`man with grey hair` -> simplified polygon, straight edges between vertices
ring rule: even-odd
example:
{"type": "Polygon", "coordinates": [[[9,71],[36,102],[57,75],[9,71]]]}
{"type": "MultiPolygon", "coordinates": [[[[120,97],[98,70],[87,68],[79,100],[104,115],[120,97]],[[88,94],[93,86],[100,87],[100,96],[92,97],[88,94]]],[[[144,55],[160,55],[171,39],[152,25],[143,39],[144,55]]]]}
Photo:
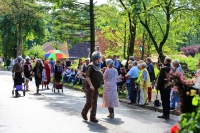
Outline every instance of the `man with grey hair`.
{"type": "Polygon", "coordinates": [[[130,104],[136,103],[137,92],[136,85],[136,81],[139,75],[139,70],[137,66],[137,62],[135,60],[133,63],[133,67],[131,68],[126,76],[127,77],[131,78],[130,79],[130,84],[129,82],[130,86],[130,92],[129,97],[130,95],[129,100],[131,100],[127,103],[130,104]]]}
{"type": "MultiPolygon", "coordinates": [[[[170,110],[172,110],[176,108],[175,104],[179,102],[179,97],[177,91],[173,91],[175,90],[173,88],[170,93],[170,100],[171,98],[170,105],[170,110]]],[[[183,74],[183,71],[181,65],[180,65],[178,60],[177,59],[173,59],[175,60],[172,60],[172,67],[173,73],[179,72],[179,73],[183,74]]]]}
{"type": "Polygon", "coordinates": [[[100,68],[98,67],[98,63],[99,63],[102,56],[100,52],[95,51],[92,55],[92,63],[89,64],[88,69],[86,73],[86,103],[83,109],[81,114],[83,119],[86,120],[88,120],[87,115],[89,110],[91,109],[90,117],[90,121],[93,122],[98,122],[98,120],[96,118],[97,105],[98,95],[98,89],[100,88],[103,81],[103,75],[100,68]]]}
{"type": "Polygon", "coordinates": [[[130,56],[129,59],[130,60],[134,62],[135,58],[134,60],[134,56],[130,56]]]}
{"type": "Polygon", "coordinates": [[[158,76],[157,86],[156,89],[159,90],[160,90],[161,98],[163,109],[163,115],[159,116],[158,117],[158,118],[162,118],[167,119],[169,118],[170,104],[170,94],[171,86],[168,85],[167,77],[166,73],[167,75],[170,71],[171,67],[171,59],[169,58],[165,58],[164,63],[164,68],[163,66],[160,70],[160,72],[158,76]]]}

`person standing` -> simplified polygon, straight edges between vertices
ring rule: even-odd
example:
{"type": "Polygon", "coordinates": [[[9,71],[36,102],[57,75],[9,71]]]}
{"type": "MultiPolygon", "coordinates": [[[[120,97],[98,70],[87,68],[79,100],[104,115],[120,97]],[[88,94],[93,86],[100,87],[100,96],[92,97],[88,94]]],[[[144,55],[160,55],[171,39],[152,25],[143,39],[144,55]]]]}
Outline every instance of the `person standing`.
{"type": "Polygon", "coordinates": [[[119,101],[118,97],[117,88],[116,82],[118,77],[118,73],[116,69],[114,68],[113,67],[113,60],[109,59],[106,60],[107,69],[106,69],[104,74],[103,77],[104,81],[103,96],[103,103],[101,105],[102,108],[108,108],[109,114],[107,117],[112,118],[114,118],[114,107],[119,107],[119,101]]]}
{"type": "Polygon", "coordinates": [[[55,78],[55,82],[60,82],[62,78],[63,68],[62,64],[61,63],[59,59],[56,63],[55,68],[55,72],[54,73],[55,77],[53,78],[55,78]]]}
{"type": "Polygon", "coordinates": [[[155,75],[153,63],[152,64],[151,58],[148,57],[146,60],[147,68],[150,78],[151,85],[148,89],[148,101],[151,102],[152,94],[152,89],[154,85],[155,79],[155,75]]]}
{"type": "MultiPolygon", "coordinates": [[[[170,94],[170,100],[171,98],[170,103],[170,110],[173,110],[177,107],[175,106],[177,102],[178,104],[179,102],[178,89],[177,91],[176,87],[172,87],[170,94]]],[[[172,61],[172,67],[170,68],[172,68],[170,72],[171,73],[178,73],[182,76],[181,79],[183,76],[183,71],[181,66],[180,65],[178,60],[176,59],[172,61]]]]}
{"type": "Polygon", "coordinates": [[[67,68],[71,66],[71,61],[68,59],[66,59],[66,66],[67,68]]]}
{"type": "Polygon", "coordinates": [[[35,76],[35,80],[37,95],[39,92],[39,87],[41,84],[42,80],[42,76],[43,68],[44,68],[42,64],[42,60],[38,60],[37,59],[36,64],[33,70],[35,76]]]}
{"type": "Polygon", "coordinates": [[[163,113],[160,117],[159,115],[158,118],[163,118],[167,119],[169,118],[170,106],[170,94],[171,86],[168,85],[167,76],[166,74],[169,74],[171,67],[171,59],[169,58],[165,58],[164,63],[164,67],[161,68],[160,71],[158,78],[157,83],[156,89],[159,90],[160,90],[161,98],[163,109],[163,113]]]}
{"type": "Polygon", "coordinates": [[[129,94],[130,98],[130,102],[127,103],[130,104],[136,103],[137,94],[136,81],[139,75],[139,70],[137,66],[137,62],[135,60],[133,63],[133,67],[131,68],[126,76],[127,77],[131,78],[130,79],[130,84],[129,82],[130,88],[130,96],[129,94]]]}
{"type": "Polygon", "coordinates": [[[10,58],[9,57],[6,62],[6,66],[8,70],[11,62],[10,58]]]}
{"type": "Polygon", "coordinates": [[[143,105],[147,102],[148,98],[147,100],[148,96],[147,98],[148,89],[150,86],[150,77],[148,72],[146,68],[147,66],[145,62],[141,60],[142,61],[138,61],[138,69],[139,69],[141,73],[139,79],[140,77],[140,86],[139,84],[140,92],[140,100],[139,105],[143,105]]]}
{"type": "Polygon", "coordinates": [[[82,67],[81,69],[82,75],[81,80],[82,78],[82,88],[85,93],[86,88],[85,90],[86,75],[87,70],[89,65],[90,60],[88,57],[85,61],[85,63],[82,67]]]}
{"type": "Polygon", "coordinates": [[[50,80],[50,75],[51,71],[50,67],[48,63],[48,61],[44,61],[44,65],[45,75],[46,79],[45,82],[43,82],[46,89],[49,89],[48,84],[49,86],[50,80]]]}
{"type": "Polygon", "coordinates": [[[81,67],[82,67],[83,63],[82,59],[80,57],[79,62],[77,68],[78,70],[80,66],[81,67]]]}
{"type": "Polygon", "coordinates": [[[102,56],[100,52],[95,51],[92,55],[92,62],[88,67],[88,69],[86,73],[86,103],[83,109],[81,114],[83,119],[86,120],[88,120],[87,115],[89,110],[91,109],[90,117],[90,121],[93,122],[98,122],[98,120],[96,118],[97,105],[98,95],[98,90],[101,86],[103,79],[103,75],[100,68],[98,66],[99,61],[100,63],[101,56],[102,56]]]}
{"type": "Polygon", "coordinates": [[[30,61],[30,57],[26,57],[25,59],[26,61],[23,65],[23,69],[26,80],[26,90],[30,89],[29,88],[29,84],[28,86],[31,76],[32,69],[33,69],[30,61]]]}
{"type": "Polygon", "coordinates": [[[114,66],[113,67],[118,70],[120,66],[119,60],[118,60],[116,55],[113,56],[113,60],[114,64],[113,62],[114,66]]]}
{"type": "Polygon", "coordinates": [[[51,66],[51,73],[53,76],[55,69],[55,62],[52,57],[49,62],[49,63],[51,66]]]}
{"type": "Polygon", "coordinates": [[[106,64],[106,60],[104,56],[102,59],[102,64],[101,69],[103,69],[103,68],[107,67],[106,64]]]}
{"type": "Polygon", "coordinates": [[[0,70],[1,70],[3,62],[3,60],[1,56],[0,57],[0,70]]]}
{"type": "MultiPolygon", "coordinates": [[[[127,103],[128,103],[132,102],[130,100],[130,77],[126,77],[126,81],[128,94],[128,98],[127,103]]],[[[128,73],[133,66],[133,64],[129,64],[128,67],[127,71],[125,72],[127,72],[126,75],[128,73]]]]}

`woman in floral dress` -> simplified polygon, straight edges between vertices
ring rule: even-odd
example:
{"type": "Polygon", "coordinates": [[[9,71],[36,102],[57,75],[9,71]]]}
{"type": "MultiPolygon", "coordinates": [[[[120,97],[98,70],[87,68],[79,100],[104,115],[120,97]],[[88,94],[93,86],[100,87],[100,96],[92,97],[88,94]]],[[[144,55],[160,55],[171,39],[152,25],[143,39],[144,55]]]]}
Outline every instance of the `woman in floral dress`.
{"type": "Polygon", "coordinates": [[[109,115],[106,117],[114,118],[114,107],[118,107],[119,105],[119,101],[118,97],[117,88],[116,82],[118,77],[118,72],[113,66],[113,60],[109,59],[106,60],[107,69],[105,71],[104,76],[103,74],[104,80],[104,87],[103,91],[104,89],[103,96],[103,103],[101,105],[102,108],[108,108],[109,112],[109,115]]]}

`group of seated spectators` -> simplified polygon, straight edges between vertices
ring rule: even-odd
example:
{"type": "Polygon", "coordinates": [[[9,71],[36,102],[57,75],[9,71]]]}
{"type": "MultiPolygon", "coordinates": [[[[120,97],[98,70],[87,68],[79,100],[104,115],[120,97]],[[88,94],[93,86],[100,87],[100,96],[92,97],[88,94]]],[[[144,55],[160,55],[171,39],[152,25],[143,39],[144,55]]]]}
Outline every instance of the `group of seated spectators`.
{"type": "Polygon", "coordinates": [[[63,75],[63,82],[66,83],[70,84],[73,80],[73,85],[74,85],[78,83],[79,83],[80,86],[81,84],[84,89],[85,75],[87,68],[88,64],[89,66],[90,60],[88,57],[85,61],[82,61],[82,59],[79,59],[79,61],[77,69],[71,68],[71,65],[66,66],[68,65],[66,65],[64,68],[63,75]]]}

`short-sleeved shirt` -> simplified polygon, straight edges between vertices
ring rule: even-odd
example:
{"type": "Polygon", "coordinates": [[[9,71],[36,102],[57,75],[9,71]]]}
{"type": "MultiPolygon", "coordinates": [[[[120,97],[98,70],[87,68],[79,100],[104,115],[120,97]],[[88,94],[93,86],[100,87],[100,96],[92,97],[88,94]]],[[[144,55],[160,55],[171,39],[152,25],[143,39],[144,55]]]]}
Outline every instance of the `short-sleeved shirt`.
{"type": "Polygon", "coordinates": [[[131,78],[138,78],[139,74],[139,68],[138,70],[137,66],[134,66],[129,70],[128,74],[130,77],[131,78]]]}
{"type": "MultiPolygon", "coordinates": [[[[88,69],[86,73],[86,77],[90,77],[91,82],[93,85],[95,89],[99,89],[101,86],[103,79],[103,73],[102,73],[100,68],[97,70],[94,69],[93,66],[94,65],[90,65],[89,64],[88,69]]],[[[86,87],[89,87],[89,85],[86,81],[86,87]]]]}

